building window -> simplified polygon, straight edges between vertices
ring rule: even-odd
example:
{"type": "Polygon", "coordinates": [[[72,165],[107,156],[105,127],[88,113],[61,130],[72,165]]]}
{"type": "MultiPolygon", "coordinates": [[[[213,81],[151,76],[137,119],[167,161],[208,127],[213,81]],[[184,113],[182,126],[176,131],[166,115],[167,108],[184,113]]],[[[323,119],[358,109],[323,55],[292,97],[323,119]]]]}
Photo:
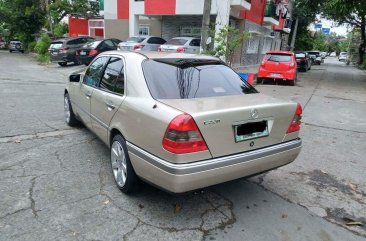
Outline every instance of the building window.
{"type": "Polygon", "coordinates": [[[150,35],[150,26],[148,25],[139,25],[139,35],[142,36],[146,36],[150,35]]]}
{"type": "Polygon", "coordinates": [[[181,27],[180,32],[180,36],[191,37],[200,37],[201,35],[201,27],[191,26],[187,26],[185,27],[181,27]]]}
{"type": "Polygon", "coordinates": [[[272,43],[273,41],[273,37],[267,36],[265,36],[264,39],[264,41],[262,49],[262,54],[264,54],[269,51],[271,50],[272,43]]]}
{"type": "Polygon", "coordinates": [[[247,53],[251,54],[255,54],[258,53],[259,46],[260,42],[260,38],[257,36],[253,36],[253,37],[248,39],[247,44],[247,53]]]}

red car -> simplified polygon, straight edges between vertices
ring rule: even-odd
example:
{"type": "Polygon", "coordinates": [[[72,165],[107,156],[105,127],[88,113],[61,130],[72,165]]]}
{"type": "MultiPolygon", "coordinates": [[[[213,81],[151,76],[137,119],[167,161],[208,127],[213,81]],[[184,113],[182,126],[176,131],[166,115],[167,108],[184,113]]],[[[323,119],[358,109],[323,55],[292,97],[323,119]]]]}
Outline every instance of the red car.
{"type": "Polygon", "coordinates": [[[263,59],[259,68],[257,79],[257,83],[262,83],[265,79],[273,80],[277,82],[282,81],[291,85],[295,85],[295,83],[297,76],[297,67],[294,53],[289,51],[283,51],[278,50],[274,51],[270,51],[266,53],[263,59]]]}

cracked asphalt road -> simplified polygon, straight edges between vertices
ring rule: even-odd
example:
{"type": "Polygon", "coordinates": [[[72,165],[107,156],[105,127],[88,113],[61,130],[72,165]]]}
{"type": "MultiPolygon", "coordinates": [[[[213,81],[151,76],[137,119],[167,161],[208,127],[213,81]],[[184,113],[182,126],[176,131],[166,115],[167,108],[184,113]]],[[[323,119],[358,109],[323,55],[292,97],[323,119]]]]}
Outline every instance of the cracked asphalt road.
{"type": "Polygon", "coordinates": [[[30,56],[0,52],[0,101],[2,105],[0,118],[0,240],[348,240],[365,240],[366,234],[365,226],[347,226],[346,222],[353,220],[365,223],[366,212],[365,201],[366,146],[362,141],[366,140],[366,73],[328,58],[323,66],[314,66],[310,72],[299,74],[300,80],[296,87],[266,85],[257,87],[260,91],[283,98],[289,98],[300,102],[305,106],[302,133],[304,147],[298,159],[290,165],[253,178],[238,180],[182,195],[172,195],[142,183],[138,192],[130,196],[123,195],[115,186],[109,167],[109,150],[85,128],[70,129],[63,122],[63,88],[68,74],[82,67],[78,66],[60,67],[56,65],[39,66],[30,56]]]}

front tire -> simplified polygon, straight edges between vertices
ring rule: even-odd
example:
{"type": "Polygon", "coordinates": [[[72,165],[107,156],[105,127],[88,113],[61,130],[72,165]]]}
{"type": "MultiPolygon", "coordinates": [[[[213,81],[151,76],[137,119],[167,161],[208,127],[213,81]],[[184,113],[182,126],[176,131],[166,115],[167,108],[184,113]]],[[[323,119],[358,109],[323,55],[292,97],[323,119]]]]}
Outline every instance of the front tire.
{"type": "Polygon", "coordinates": [[[63,67],[67,65],[67,62],[58,62],[58,66],[59,64],[62,68],[63,67]]]}
{"type": "Polygon", "coordinates": [[[72,127],[76,126],[80,124],[81,123],[77,120],[72,108],[70,100],[69,95],[67,92],[64,96],[64,112],[65,120],[66,124],[72,127]]]}
{"type": "Polygon", "coordinates": [[[117,134],[114,137],[112,141],[110,150],[112,151],[110,156],[112,172],[113,176],[118,188],[125,193],[130,193],[136,189],[138,179],[136,175],[130,160],[127,149],[126,143],[124,139],[121,135],[117,134]]]}

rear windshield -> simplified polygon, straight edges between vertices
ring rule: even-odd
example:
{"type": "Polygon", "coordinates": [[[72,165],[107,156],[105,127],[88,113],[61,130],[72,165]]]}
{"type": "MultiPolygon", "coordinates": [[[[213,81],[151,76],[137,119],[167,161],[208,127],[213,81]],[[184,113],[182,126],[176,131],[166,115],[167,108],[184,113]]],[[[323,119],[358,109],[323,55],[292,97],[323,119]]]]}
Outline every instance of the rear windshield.
{"type": "Polygon", "coordinates": [[[266,60],[276,62],[290,62],[291,60],[291,55],[279,54],[267,54],[265,57],[266,60]]]}
{"type": "Polygon", "coordinates": [[[240,78],[238,74],[231,69],[220,62],[215,60],[180,59],[150,59],[143,62],[143,70],[150,92],[155,99],[187,99],[207,97],[223,96],[240,95],[245,94],[258,93],[253,87],[246,83],[246,81],[240,78]]]}
{"type": "Polygon", "coordinates": [[[305,58],[305,54],[301,53],[295,55],[297,59],[298,58],[305,58]]]}
{"type": "Polygon", "coordinates": [[[53,49],[61,48],[63,44],[63,42],[52,42],[50,46],[50,48],[55,48],[53,49]]]}
{"type": "Polygon", "coordinates": [[[170,45],[183,45],[189,40],[183,39],[170,39],[170,40],[165,43],[165,44],[170,45]]]}
{"type": "Polygon", "coordinates": [[[129,42],[140,43],[146,38],[140,37],[131,37],[127,39],[126,42],[129,42]]]}
{"type": "Polygon", "coordinates": [[[85,48],[92,48],[93,49],[97,47],[102,41],[96,41],[88,43],[83,46],[85,48]]]}
{"type": "Polygon", "coordinates": [[[318,57],[320,54],[320,52],[308,52],[309,55],[314,55],[318,57]]]}

